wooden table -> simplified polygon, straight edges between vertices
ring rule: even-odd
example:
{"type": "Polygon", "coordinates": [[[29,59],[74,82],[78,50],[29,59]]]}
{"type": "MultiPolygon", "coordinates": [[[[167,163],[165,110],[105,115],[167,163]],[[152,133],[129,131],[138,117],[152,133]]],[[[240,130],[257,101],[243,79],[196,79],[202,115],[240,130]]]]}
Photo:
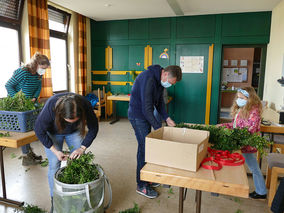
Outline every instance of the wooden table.
{"type": "MultiPolygon", "coordinates": [[[[22,146],[38,140],[36,136],[34,131],[30,131],[28,132],[23,133],[17,132],[8,132],[10,133],[10,137],[0,137],[0,159],[1,173],[2,187],[3,197],[0,197],[0,202],[3,202],[14,205],[21,206],[25,203],[24,202],[20,202],[8,199],[7,197],[6,190],[5,174],[4,169],[4,165],[3,152],[6,147],[14,148],[18,148],[22,146]]],[[[7,131],[0,131],[1,133],[5,133],[7,131]]]]}
{"type": "Polygon", "coordinates": [[[278,126],[274,124],[273,126],[273,124],[269,126],[264,126],[266,125],[261,124],[260,131],[263,135],[264,133],[275,134],[284,134],[284,125],[278,126]]]}
{"type": "Polygon", "coordinates": [[[244,165],[238,166],[224,166],[221,170],[217,171],[209,170],[201,168],[196,172],[192,172],[148,163],[141,169],[140,176],[141,180],[176,186],[179,187],[179,213],[183,213],[184,188],[196,189],[196,213],[200,213],[201,207],[201,195],[202,191],[206,191],[239,197],[248,198],[249,190],[249,186],[246,171],[244,165]]]}
{"type": "Polygon", "coordinates": [[[114,124],[115,122],[119,121],[119,117],[117,116],[116,109],[116,101],[128,101],[129,103],[130,99],[130,96],[126,95],[110,95],[112,96],[107,96],[107,100],[109,101],[113,101],[113,110],[114,120],[110,122],[110,124],[114,124]]]}

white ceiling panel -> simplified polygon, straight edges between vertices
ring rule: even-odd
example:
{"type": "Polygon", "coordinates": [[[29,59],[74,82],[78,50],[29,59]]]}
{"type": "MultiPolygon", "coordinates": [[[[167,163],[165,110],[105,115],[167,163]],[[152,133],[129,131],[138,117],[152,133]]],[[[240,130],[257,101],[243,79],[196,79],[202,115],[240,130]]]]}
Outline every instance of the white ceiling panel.
{"type": "Polygon", "coordinates": [[[213,14],[226,13],[247,12],[270,11],[282,0],[51,0],[52,2],[98,21],[105,20],[110,20],[133,19],[143,18],[166,17],[176,16],[177,13],[187,15],[213,14]]]}

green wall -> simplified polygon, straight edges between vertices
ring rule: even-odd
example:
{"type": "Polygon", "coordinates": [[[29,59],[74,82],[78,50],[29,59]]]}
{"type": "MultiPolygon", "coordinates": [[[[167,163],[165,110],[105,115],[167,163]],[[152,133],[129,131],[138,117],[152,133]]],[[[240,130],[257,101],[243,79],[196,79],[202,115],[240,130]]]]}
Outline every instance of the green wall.
{"type": "MultiPolygon", "coordinates": [[[[113,49],[113,67],[112,71],[136,70],[140,71],[144,70],[144,47],[150,45],[153,49],[153,64],[159,64],[165,67],[171,64],[175,64],[179,65],[179,56],[184,54],[191,55],[198,55],[203,54],[206,61],[208,58],[208,49],[209,45],[214,44],[214,48],[212,90],[210,114],[210,124],[216,124],[218,117],[219,94],[220,88],[220,77],[222,57],[222,45],[229,45],[266,45],[269,41],[271,17],[271,12],[256,12],[254,13],[225,14],[194,16],[189,16],[165,18],[155,18],[132,20],[106,21],[97,22],[91,19],[92,70],[105,70],[105,49],[109,44],[113,49]],[[169,49],[169,59],[160,59],[159,56],[165,48],[169,49]],[[139,66],[135,65],[138,61],[142,64],[139,66]]],[[[204,74],[184,74],[182,82],[177,83],[176,86],[169,89],[169,95],[173,96],[174,100],[169,107],[170,116],[174,118],[177,122],[187,122],[204,123],[205,111],[205,107],[207,72],[207,61],[204,62],[204,74]],[[184,116],[180,113],[184,111],[184,116]]],[[[92,75],[92,80],[123,81],[131,81],[131,75],[109,75],[92,75]]],[[[130,93],[132,86],[107,85],[106,90],[115,93],[130,93]]],[[[120,116],[127,116],[128,103],[118,103],[117,110],[120,116]]],[[[93,85],[93,89],[101,86],[93,85]]]]}

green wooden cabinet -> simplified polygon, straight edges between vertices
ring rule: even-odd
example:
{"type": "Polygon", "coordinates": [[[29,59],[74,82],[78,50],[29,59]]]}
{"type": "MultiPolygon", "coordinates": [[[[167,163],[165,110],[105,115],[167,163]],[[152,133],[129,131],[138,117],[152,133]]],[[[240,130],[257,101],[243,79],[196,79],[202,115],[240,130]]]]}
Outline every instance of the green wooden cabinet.
{"type": "Polygon", "coordinates": [[[230,14],[226,14],[222,16],[222,35],[223,37],[232,36],[239,36],[237,37],[246,36],[269,36],[270,32],[271,14],[270,12],[266,13],[261,12],[257,13],[250,13],[230,14]]]}
{"type": "Polygon", "coordinates": [[[156,18],[152,19],[149,19],[149,39],[165,39],[170,38],[171,34],[171,31],[170,18],[156,18]]]}
{"type": "Polygon", "coordinates": [[[129,70],[133,70],[140,71],[144,70],[144,50],[145,46],[143,45],[129,45],[129,57],[128,66],[129,70]],[[140,63],[140,66],[136,64],[139,63],[140,63]]]}
{"type": "MultiPolygon", "coordinates": [[[[252,13],[242,13],[190,16],[140,19],[134,20],[105,21],[99,22],[91,20],[91,36],[92,70],[105,70],[105,49],[109,44],[113,49],[113,66],[112,70],[117,71],[137,70],[142,71],[144,68],[144,48],[149,44],[152,48],[152,64],[159,64],[163,67],[173,64],[179,65],[179,57],[182,55],[188,56],[193,55],[202,55],[205,57],[204,70],[204,74],[184,74],[182,81],[176,84],[176,86],[169,89],[169,95],[173,96],[174,100],[170,105],[169,112],[171,116],[175,118],[177,122],[188,122],[203,123],[205,118],[205,114],[207,78],[208,46],[214,43],[213,78],[211,95],[210,124],[216,124],[218,116],[220,85],[220,77],[222,58],[222,45],[251,44],[265,45],[269,43],[271,16],[271,12],[256,12],[252,13]],[[170,50],[168,52],[170,59],[161,59],[159,57],[166,47],[170,50]],[[137,61],[141,63],[140,66],[136,66],[137,61]]],[[[109,85],[108,90],[115,93],[129,93],[131,89],[130,85],[123,86],[119,85],[109,85]]],[[[128,73],[127,75],[108,75],[108,80],[115,81],[131,81],[128,73]]],[[[118,114],[125,117],[127,114],[128,103],[118,103],[118,114]]],[[[107,77],[98,77],[94,74],[93,79],[104,79],[107,77]]]]}
{"type": "Polygon", "coordinates": [[[148,39],[148,19],[139,19],[137,20],[129,20],[129,39],[148,39]]]}
{"type": "Polygon", "coordinates": [[[95,47],[91,49],[92,62],[91,66],[93,71],[94,70],[106,70],[105,65],[105,50],[106,46],[92,46],[95,47]]]}
{"type": "Polygon", "coordinates": [[[115,46],[112,46],[112,50],[113,54],[112,56],[113,60],[113,65],[112,70],[116,70],[121,71],[128,70],[129,51],[129,49],[128,45],[119,45],[115,46]]]}
{"type": "Polygon", "coordinates": [[[115,21],[109,22],[109,40],[123,40],[128,39],[128,22],[127,20],[124,20],[120,21],[115,21]]]}
{"type": "Polygon", "coordinates": [[[209,37],[213,37],[215,33],[215,15],[205,15],[201,16],[192,16],[178,17],[177,20],[177,29],[176,34],[177,38],[188,38],[193,37],[191,38],[209,37]]]}
{"type": "Polygon", "coordinates": [[[162,66],[162,67],[166,67],[170,65],[170,59],[168,58],[160,58],[160,56],[164,51],[164,49],[168,49],[167,53],[169,56],[169,57],[173,57],[175,56],[170,56],[170,46],[169,44],[164,44],[166,45],[151,45],[152,49],[152,56],[153,54],[152,64],[158,64],[162,66]]]}
{"type": "Polygon", "coordinates": [[[204,62],[203,73],[183,73],[182,80],[175,85],[175,91],[174,95],[175,99],[175,107],[174,118],[176,122],[204,123],[205,119],[206,97],[207,80],[208,62],[208,58],[209,44],[199,44],[195,45],[176,45],[176,61],[179,66],[180,62],[180,56],[204,56],[204,62]]]}
{"type": "Polygon", "coordinates": [[[110,39],[109,38],[109,22],[105,21],[97,22],[92,20],[91,23],[91,36],[93,40],[102,40],[102,41],[110,39]]]}

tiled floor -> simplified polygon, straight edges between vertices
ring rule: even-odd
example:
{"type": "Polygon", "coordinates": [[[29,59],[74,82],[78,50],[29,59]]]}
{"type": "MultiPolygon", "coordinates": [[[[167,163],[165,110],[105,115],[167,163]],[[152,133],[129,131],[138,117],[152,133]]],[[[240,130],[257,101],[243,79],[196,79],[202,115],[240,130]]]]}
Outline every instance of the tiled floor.
{"type": "MultiPolygon", "coordinates": [[[[173,195],[168,189],[161,187],[157,188],[160,194],[158,198],[151,200],[139,195],[135,192],[136,186],[135,182],[136,154],[137,144],[134,133],[128,120],[123,119],[112,125],[107,122],[100,122],[100,128],[99,133],[89,150],[93,152],[96,156],[95,161],[103,167],[106,174],[110,180],[113,192],[113,199],[111,207],[106,211],[107,213],[118,212],[127,208],[133,207],[134,202],[138,204],[142,213],[169,213],[178,212],[178,188],[173,186],[173,195]]],[[[36,205],[47,210],[50,210],[50,201],[48,184],[47,179],[47,167],[36,166],[24,167],[21,164],[21,160],[17,158],[21,155],[21,150],[17,149],[7,148],[4,152],[4,156],[6,177],[8,198],[27,202],[27,203],[36,205]]],[[[221,195],[217,198],[208,193],[203,191],[201,213],[263,213],[270,212],[265,201],[258,201],[221,195]]],[[[184,212],[187,213],[195,212],[194,196],[195,192],[189,189],[187,197],[185,201],[184,212]]],[[[31,145],[36,152],[45,156],[44,149],[40,142],[36,142],[31,145]]],[[[6,206],[0,205],[0,213],[9,212],[14,212],[12,208],[6,206]]],[[[250,175],[249,180],[252,192],[253,190],[253,183],[250,175]]]]}

